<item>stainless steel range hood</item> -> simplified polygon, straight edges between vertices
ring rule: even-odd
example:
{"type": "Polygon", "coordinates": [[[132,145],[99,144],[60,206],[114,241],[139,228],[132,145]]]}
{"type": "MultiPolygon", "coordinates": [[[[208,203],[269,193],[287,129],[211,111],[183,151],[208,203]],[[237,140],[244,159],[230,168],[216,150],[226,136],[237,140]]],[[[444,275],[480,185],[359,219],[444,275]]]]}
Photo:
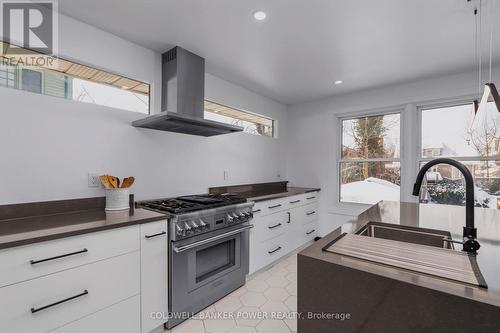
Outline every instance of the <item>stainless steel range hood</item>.
{"type": "Polygon", "coordinates": [[[243,131],[242,127],[232,125],[204,119],[204,108],[205,62],[203,58],[192,53],[180,47],[175,47],[162,55],[162,112],[133,122],[132,125],[137,127],[202,136],[211,136],[243,131]]]}

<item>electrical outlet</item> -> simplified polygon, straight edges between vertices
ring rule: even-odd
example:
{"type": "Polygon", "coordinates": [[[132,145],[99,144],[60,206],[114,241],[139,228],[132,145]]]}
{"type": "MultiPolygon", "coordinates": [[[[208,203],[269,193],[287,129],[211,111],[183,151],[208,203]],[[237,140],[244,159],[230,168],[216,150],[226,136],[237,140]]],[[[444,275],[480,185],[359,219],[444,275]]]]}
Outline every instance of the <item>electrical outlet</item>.
{"type": "Polygon", "coordinates": [[[88,173],[88,187],[91,188],[96,188],[101,187],[101,182],[98,173],[88,173]]]}
{"type": "Polygon", "coordinates": [[[227,170],[224,170],[223,176],[224,178],[224,180],[228,180],[229,176],[229,174],[227,170]]]}

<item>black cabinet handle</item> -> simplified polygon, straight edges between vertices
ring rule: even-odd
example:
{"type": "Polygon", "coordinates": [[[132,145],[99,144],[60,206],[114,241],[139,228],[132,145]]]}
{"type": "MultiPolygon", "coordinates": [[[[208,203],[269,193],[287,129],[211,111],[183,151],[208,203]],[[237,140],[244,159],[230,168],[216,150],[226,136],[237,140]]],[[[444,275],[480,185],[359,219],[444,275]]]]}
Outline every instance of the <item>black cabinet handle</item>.
{"type": "Polygon", "coordinates": [[[309,235],[313,233],[314,231],[315,233],[315,229],[312,230],[308,232],[305,233],[308,235],[309,235]]]}
{"type": "Polygon", "coordinates": [[[277,205],[267,207],[269,208],[269,209],[281,207],[282,205],[281,204],[277,204],[277,205]]]}
{"type": "Polygon", "coordinates": [[[257,213],[261,211],[261,209],[256,209],[258,210],[253,210],[252,213],[257,213]]]}
{"type": "Polygon", "coordinates": [[[313,196],[312,197],[308,197],[305,199],[309,200],[314,199],[317,197],[313,196]]]}
{"type": "Polygon", "coordinates": [[[31,313],[35,313],[46,309],[63,303],[69,301],[83,296],[89,294],[88,290],[84,290],[83,292],[77,295],[73,296],[67,298],[39,308],[31,308],[31,313]]]}
{"type": "Polygon", "coordinates": [[[166,235],[166,231],[162,231],[162,232],[156,234],[150,235],[145,235],[145,238],[148,239],[164,235],[166,235]]]}
{"type": "Polygon", "coordinates": [[[281,245],[280,247],[279,245],[277,248],[271,251],[268,251],[269,255],[270,254],[274,253],[282,249],[281,245]]]}
{"type": "Polygon", "coordinates": [[[287,212],[288,216],[288,220],[287,223],[291,223],[291,213],[289,212],[287,212]]]}
{"type": "Polygon", "coordinates": [[[61,255],[48,258],[39,260],[30,260],[30,264],[33,265],[48,261],[70,256],[85,253],[89,251],[86,248],[82,249],[82,250],[74,252],[61,255]]]}
{"type": "Polygon", "coordinates": [[[290,201],[290,204],[294,204],[299,202],[302,200],[297,200],[293,201],[290,201]]]}
{"type": "Polygon", "coordinates": [[[312,215],[316,213],[315,211],[311,211],[311,212],[306,213],[306,215],[312,215]]]}
{"type": "Polygon", "coordinates": [[[283,224],[279,223],[277,224],[272,226],[268,226],[269,229],[273,229],[282,225],[283,224]]]}

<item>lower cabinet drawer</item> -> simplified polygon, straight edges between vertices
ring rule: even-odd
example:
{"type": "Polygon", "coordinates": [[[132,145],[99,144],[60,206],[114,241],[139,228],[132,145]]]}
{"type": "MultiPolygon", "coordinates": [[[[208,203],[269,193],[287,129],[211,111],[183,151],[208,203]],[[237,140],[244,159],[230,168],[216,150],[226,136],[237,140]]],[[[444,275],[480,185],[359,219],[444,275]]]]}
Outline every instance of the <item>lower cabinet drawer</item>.
{"type": "Polygon", "coordinates": [[[314,221],[318,219],[318,207],[317,203],[315,203],[311,204],[305,205],[297,209],[297,213],[293,215],[294,219],[293,220],[294,224],[298,224],[303,225],[314,221]]]}
{"type": "Polygon", "coordinates": [[[256,202],[253,208],[254,215],[265,215],[288,209],[288,203],[287,198],[277,198],[279,199],[274,199],[256,202]]]}
{"type": "Polygon", "coordinates": [[[280,212],[265,216],[261,218],[254,220],[254,233],[257,241],[261,242],[269,239],[274,238],[286,232],[289,226],[290,216],[287,211],[280,212]]]}
{"type": "Polygon", "coordinates": [[[133,297],[83,318],[70,323],[54,330],[50,331],[50,333],[95,333],[99,332],[116,333],[138,333],[140,330],[140,299],[138,295],[133,297]]]}
{"type": "MultiPolygon", "coordinates": [[[[2,328],[2,332],[17,333],[32,333],[49,331],[86,316],[123,300],[139,294],[140,290],[140,266],[139,251],[130,253],[56,273],[6,287],[0,288],[0,321],[2,328]]],[[[137,315],[141,314],[138,310],[137,315]]]]}
{"type": "Polygon", "coordinates": [[[252,273],[282,257],[290,251],[290,247],[289,243],[288,234],[285,234],[258,244],[256,244],[255,248],[251,248],[250,261],[250,273],[252,273]]]}
{"type": "Polygon", "coordinates": [[[2,250],[0,250],[0,287],[24,281],[76,267],[123,254],[139,250],[140,246],[139,239],[139,225],[103,231],[70,237],[2,250]]]}
{"type": "Polygon", "coordinates": [[[315,222],[309,223],[300,227],[299,236],[300,243],[299,246],[310,241],[314,240],[314,239],[318,234],[318,223],[316,220],[315,222]]]}
{"type": "Polygon", "coordinates": [[[314,203],[318,201],[319,192],[310,192],[303,194],[304,204],[314,203]]]}

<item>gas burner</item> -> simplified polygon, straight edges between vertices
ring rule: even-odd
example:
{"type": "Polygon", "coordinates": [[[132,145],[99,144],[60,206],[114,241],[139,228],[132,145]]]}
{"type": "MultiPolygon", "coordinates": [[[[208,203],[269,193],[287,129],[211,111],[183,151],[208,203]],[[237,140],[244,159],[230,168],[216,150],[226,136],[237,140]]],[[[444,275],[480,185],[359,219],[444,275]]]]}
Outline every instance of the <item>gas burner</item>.
{"type": "Polygon", "coordinates": [[[181,214],[230,205],[247,202],[245,198],[234,195],[225,195],[204,194],[198,195],[184,196],[180,197],[138,202],[138,206],[160,212],[167,212],[173,214],[181,214]]]}

